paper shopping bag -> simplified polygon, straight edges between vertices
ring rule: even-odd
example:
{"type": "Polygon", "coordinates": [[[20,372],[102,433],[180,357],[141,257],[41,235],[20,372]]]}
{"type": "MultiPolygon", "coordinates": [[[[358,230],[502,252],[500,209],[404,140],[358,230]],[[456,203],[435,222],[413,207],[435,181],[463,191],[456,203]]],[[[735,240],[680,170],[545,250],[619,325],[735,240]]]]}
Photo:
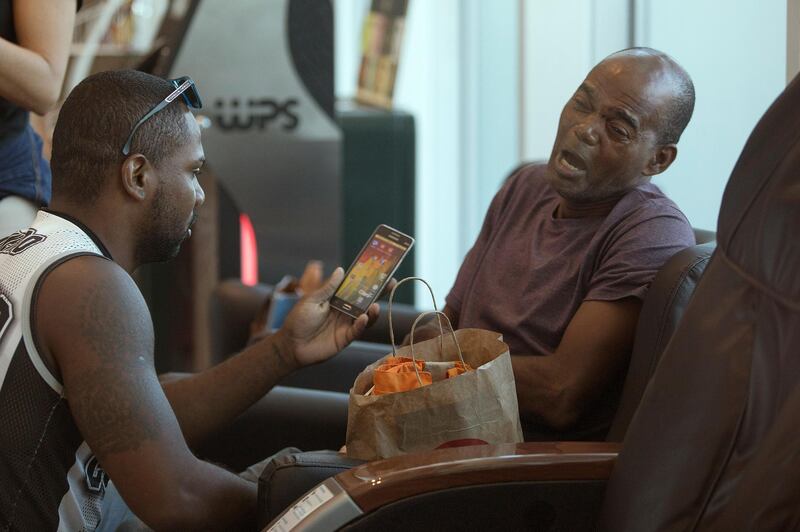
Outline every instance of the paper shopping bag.
{"type": "Polygon", "coordinates": [[[462,329],[446,335],[399,349],[367,367],[357,378],[350,392],[346,451],[350,458],[373,460],[456,445],[463,442],[495,444],[521,442],[522,438],[515,384],[508,347],[498,333],[477,329],[462,329]],[[372,393],[375,371],[393,356],[424,360],[433,382],[405,391],[376,395],[372,393]],[[475,371],[466,371],[469,366],[475,371]]]}

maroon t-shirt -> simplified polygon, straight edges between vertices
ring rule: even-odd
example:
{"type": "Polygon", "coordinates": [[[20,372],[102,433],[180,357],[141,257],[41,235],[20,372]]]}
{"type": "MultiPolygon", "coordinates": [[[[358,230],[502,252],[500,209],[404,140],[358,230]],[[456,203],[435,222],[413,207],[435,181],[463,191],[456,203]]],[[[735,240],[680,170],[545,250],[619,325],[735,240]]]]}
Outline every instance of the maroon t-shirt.
{"type": "MultiPolygon", "coordinates": [[[[630,297],[642,299],[655,274],[673,254],[695,243],[692,228],[677,206],[653,184],[642,185],[623,196],[607,216],[580,218],[554,218],[560,198],[546,180],[546,165],[528,165],[510,177],[493,199],[476,242],[465,258],[452,289],[446,298],[447,304],[459,313],[459,327],[474,327],[501,332],[513,355],[551,355],[557,348],[568,324],[583,301],[593,300],[612,301],[630,297]]],[[[610,422],[617,404],[622,382],[610,383],[602,402],[585,415],[570,436],[585,438],[602,437],[610,422]]],[[[547,438],[547,429],[524,423],[527,437],[547,438]]]]}

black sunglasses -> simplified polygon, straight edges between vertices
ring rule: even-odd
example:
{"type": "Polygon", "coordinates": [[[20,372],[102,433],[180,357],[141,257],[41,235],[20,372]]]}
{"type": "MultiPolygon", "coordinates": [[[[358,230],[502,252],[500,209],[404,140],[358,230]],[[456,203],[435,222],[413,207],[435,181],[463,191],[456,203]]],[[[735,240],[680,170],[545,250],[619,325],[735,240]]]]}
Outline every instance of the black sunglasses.
{"type": "Polygon", "coordinates": [[[192,109],[198,109],[202,108],[202,102],[193,80],[187,76],[168,81],[175,87],[175,90],[147,113],[135,124],[122,148],[122,154],[127,156],[130,152],[133,137],[136,131],[144,122],[163,109],[177,98],[181,96],[185,104],[192,109]]]}

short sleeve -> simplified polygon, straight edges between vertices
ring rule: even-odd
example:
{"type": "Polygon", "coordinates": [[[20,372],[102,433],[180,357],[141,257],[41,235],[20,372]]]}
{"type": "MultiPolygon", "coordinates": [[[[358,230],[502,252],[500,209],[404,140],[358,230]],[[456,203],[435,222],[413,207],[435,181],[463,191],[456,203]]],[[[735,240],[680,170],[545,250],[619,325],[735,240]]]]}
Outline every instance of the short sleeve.
{"type": "Polygon", "coordinates": [[[462,263],[453,286],[445,299],[447,305],[457,312],[461,311],[462,302],[477,271],[494,233],[499,223],[506,206],[512,195],[515,187],[521,178],[522,170],[518,170],[508,178],[491,202],[486,215],[480,232],[475,242],[462,263]]]}
{"type": "Polygon", "coordinates": [[[609,243],[601,257],[599,265],[591,277],[587,294],[584,300],[612,301],[633,297],[643,300],[649,286],[659,269],[676,253],[695,244],[694,234],[687,220],[677,209],[665,208],[659,212],[642,220],[635,221],[620,232],[619,236],[609,243]]]}

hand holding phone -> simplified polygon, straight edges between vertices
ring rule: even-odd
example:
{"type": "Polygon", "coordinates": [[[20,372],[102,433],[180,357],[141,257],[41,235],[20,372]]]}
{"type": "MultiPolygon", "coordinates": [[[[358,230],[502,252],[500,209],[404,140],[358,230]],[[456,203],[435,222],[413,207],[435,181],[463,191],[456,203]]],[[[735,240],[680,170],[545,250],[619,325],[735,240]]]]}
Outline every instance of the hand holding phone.
{"type": "Polygon", "coordinates": [[[284,359],[296,367],[300,367],[324,361],[340,351],[356,338],[360,337],[370,320],[376,318],[378,313],[377,305],[369,308],[366,314],[354,319],[332,311],[328,303],[332,295],[340,284],[344,276],[342,268],[337,268],[323,285],[316,291],[303,297],[289,313],[282,327],[271,337],[281,346],[278,353],[283,353],[284,359]]]}
{"type": "Polygon", "coordinates": [[[354,318],[364,313],[379,296],[415,242],[413,238],[384,224],[378,226],[366,243],[357,257],[346,273],[344,279],[332,297],[330,303],[332,307],[354,318]]]}

